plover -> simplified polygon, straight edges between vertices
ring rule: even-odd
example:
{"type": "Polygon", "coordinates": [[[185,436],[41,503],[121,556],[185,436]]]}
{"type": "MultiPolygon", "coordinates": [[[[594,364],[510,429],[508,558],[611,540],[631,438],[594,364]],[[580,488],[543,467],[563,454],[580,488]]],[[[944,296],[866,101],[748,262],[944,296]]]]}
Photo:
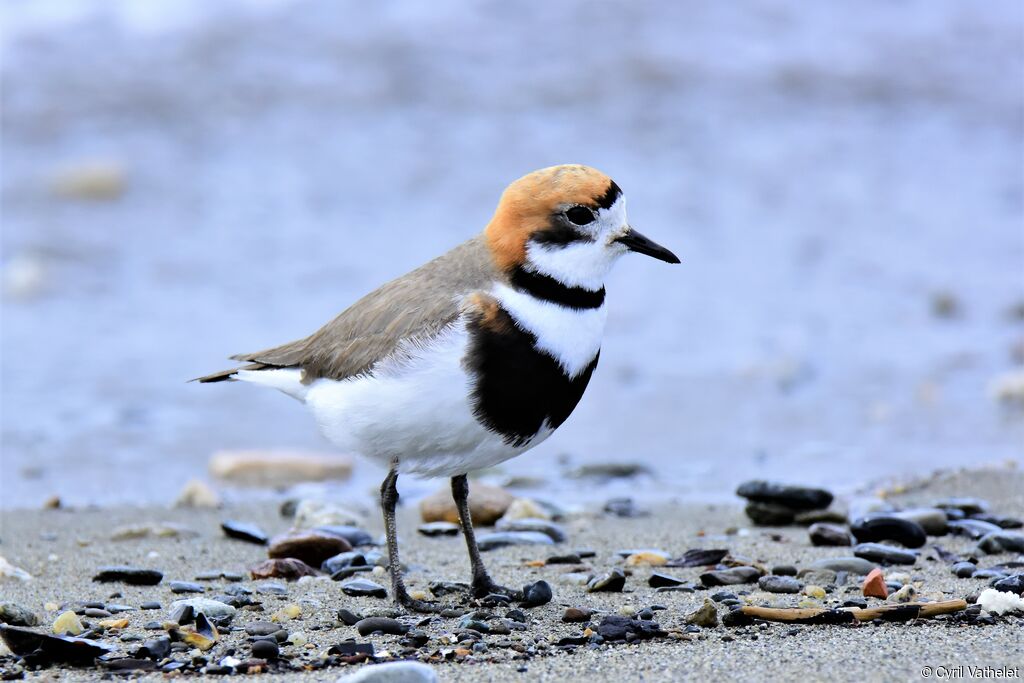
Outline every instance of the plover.
{"type": "Polygon", "coordinates": [[[278,347],[231,357],[249,364],[197,379],[202,383],[237,380],[279,389],[309,406],[324,436],[340,449],[374,459],[390,469],[380,490],[395,600],[416,611],[435,611],[436,605],[410,597],[401,575],[395,517],[398,473],[450,478],[471,564],[473,594],[478,597],[497,592],[516,598],[518,592],[494,584],[480,557],[469,512],[467,473],[503,462],[540,444],[565,422],[578,403],[598,362],[606,315],[604,280],[615,261],[629,250],[671,263],[680,262],[672,252],[639,233],[627,221],[625,198],[617,184],[596,169],[579,165],[561,165],[535,171],[509,184],[483,232],[437,258],[366,295],[312,335],[278,347]]]}

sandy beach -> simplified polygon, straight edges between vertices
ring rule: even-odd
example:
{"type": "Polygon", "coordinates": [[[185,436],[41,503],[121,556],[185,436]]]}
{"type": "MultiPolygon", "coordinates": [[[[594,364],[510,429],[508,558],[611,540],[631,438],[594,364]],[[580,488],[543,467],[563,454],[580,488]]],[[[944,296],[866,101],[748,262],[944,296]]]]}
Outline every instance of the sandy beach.
{"type": "MultiPolygon", "coordinates": [[[[803,568],[818,559],[850,554],[850,548],[811,547],[805,527],[752,527],[740,505],[658,505],[646,516],[622,518],[602,513],[597,503],[562,521],[569,540],[556,546],[513,546],[484,554],[497,581],[515,586],[545,578],[554,589],[552,602],[526,610],[526,630],[480,636],[484,651],[455,654],[459,618],[400,616],[387,599],[343,595],[339,583],[325,577],[284,584],[285,595],[262,593],[247,571],[266,557],[266,548],[225,537],[219,523],[228,518],[253,522],[272,534],[286,531],[291,522],[280,515],[277,504],[268,502],[215,509],[120,508],[3,511],[0,556],[33,575],[33,581],[6,580],[2,584],[2,602],[13,602],[38,614],[46,630],[62,608],[92,601],[136,607],[157,600],[162,609],[122,611],[129,625],[99,638],[125,656],[162,629],[145,629],[146,622],[167,620],[172,600],[195,596],[170,592],[170,581],[190,581],[210,570],[245,576],[237,585],[255,589],[253,606],[240,608],[216,645],[203,655],[211,665],[232,654],[243,661],[249,654],[245,624],[278,616],[290,635],[301,633],[307,643],[281,645],[281,659],[268,669],[283,680],[333,680],[352,671],[357,664],[303,671],[302,666],[325,656],[331,646],[349,639],[373,643],[380,661],[401,657],[403,635],[363,635],[338,620],[339,607],[364,616],[394,616],[428,634],[427,644],[404,655],[431,661],[442,681],[574,681],[586,679],[668,681],[702,678],[749,681],[753,672],[768,680],[920,680],[924,667],[1008,666],[1020,676],[1024,634],[1022,614],[997,617],[992,624],[965,625],[950,616],[899,623],[870,622],[853,625],[826,626],[771,623],[686,629],[685,617],[716,592],[732,592],[744,604],[794,606],[806,596],[769,594],[752,584],[705,589],[698,584],[703,568],[627,567],[617,550],[635,548],[659,549],[675,557],[692,548],[723,548],[769,567],[785,564],[803,568]],[[594,610],[590,625],[595,630],[603,615],[654,609],[654,620],[666,634],[644,642],[558,647],[560,639],[580,636],[587,624],[561,621],[567,607],[594,610]],[[534,566],[534,561],[580,548],[595,550],[582,571],[597,574],[619,566],[629,572],[623,592],[590,593],[560,577],[577,568],[560,565],[534,566]],[[165,579],[156,587],[94,582],[91,577],[108,564],[160,569],[165,579]],[[111,540],[124,526],[180,525],[178,537],[111,540]],[[657,592],[647,584],[654,569],[698,585],[694,592],[657,592]],[[298,605],[301,614],[292,620],[280,616],[287,605],[298,605]]],[[[1024,516],[1024,473],[1010,467],[937,474],[909,485],[886,500],[901,506],[925,504],[952,496],[982,497],[998,515],[1024,516]]],[[[432,581],[465,581],[469,570],[461,537],[426,538],[414,530],[420,521],[417,505],[404,505],[399,523],[411,589],[425,589],[432,581]]],[[[975,599],[986,581],[956,578],[933,546],[964,556],[975,555],[975,542],[955,535],[929,539],[915,565],[886,569],[909,574],[922,599],[975,599]]],[[[92,680],[103,669],[58,667],[22,672],[9,655],[0,660],[3,674],[33,680],[92,680]]],[[[828,607],[861,597],[860,580],[852,578],[816,602],[828,607]]],[[[1021,560],[1020,555],[978,555],[980,567],[1021,560]]],[[[232,581],[201,581],[207,598],[223,591],[232,581]]],[[[379,537],[382,523],[371,513],[364,528],[379,537]]],[[[359,575],[389,586],[382,568],[359,575]]],[[[461,607],[459,614],[475,612],[460,597],[443,598],[461,607]]],[[[510,607],[490,609],[497,624],[510,607]]],[[[369,495],[358,504],[371,506],[369,495]]]]}

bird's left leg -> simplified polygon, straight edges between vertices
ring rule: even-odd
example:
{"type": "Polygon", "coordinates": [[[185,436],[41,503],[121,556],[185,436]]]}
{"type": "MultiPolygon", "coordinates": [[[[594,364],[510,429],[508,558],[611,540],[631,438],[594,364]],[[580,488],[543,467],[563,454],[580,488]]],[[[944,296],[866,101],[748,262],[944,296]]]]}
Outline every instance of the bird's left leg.
{"type": "Polygon", "coordinates": [[[456,504],[464,537],[466,541],[472,569],[472,595],[478,598],[493,594],[499,594],[504,595],[514,600],[523,600],[523,595],[522,591],[501,586],[495,583],[488,574],[481,557],[479,548],[476,541],[469,508],[469,490],[467,476],[463,474],[453,477],[451,481],[453,498],[456,504]]]}

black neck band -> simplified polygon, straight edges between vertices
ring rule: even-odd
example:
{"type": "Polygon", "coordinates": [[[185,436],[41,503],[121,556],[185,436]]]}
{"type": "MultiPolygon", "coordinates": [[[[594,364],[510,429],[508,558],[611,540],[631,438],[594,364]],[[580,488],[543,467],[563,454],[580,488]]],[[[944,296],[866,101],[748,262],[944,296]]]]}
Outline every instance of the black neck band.
{"type": "Polygon", "coordinates": [[[526,270],[518,266],[511,274],[511,282],[512,286],[537,298],[570,308],[582,310],[602,307],[605,297],[605,288],[595,291],[579,287],[570,287],[549,276],[526,270]]]}

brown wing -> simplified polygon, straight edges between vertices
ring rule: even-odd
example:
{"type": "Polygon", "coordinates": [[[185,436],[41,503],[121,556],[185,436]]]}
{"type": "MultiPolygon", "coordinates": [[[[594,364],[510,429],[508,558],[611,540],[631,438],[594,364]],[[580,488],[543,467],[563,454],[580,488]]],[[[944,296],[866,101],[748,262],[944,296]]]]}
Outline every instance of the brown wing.
{"type": "MultiPolygon", "coordinates": [[[[408,274],[386,284],[362,298],[318,331],[303,339],[262,351],[231,356],[236,360],[262,364],[259,368],[301,367],[304,371],[304,382],[323,377],[340,380],[367,372],[380,360],[391,354],[404,339],[428,338],[438,333],[459,316],[461,298],[474,291],[487,290],[499,275],[483,237],[477,236],[408,274]]],[[[232,370],[200,378],[201,383],[231,379],[232,370]]]]}

